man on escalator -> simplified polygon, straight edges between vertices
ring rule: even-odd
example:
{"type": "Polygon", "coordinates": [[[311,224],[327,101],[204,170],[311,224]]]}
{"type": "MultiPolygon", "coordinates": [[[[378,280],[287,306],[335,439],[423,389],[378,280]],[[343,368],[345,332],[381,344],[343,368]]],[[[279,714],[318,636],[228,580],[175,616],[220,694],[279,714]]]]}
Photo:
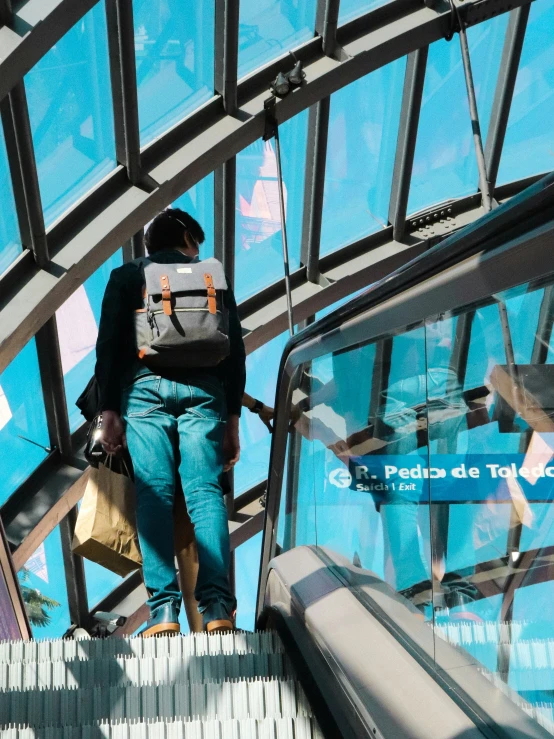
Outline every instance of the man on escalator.
{"type": "Polygon", "coordinates": [[[103,446],[108,453],[117,453],[127,444],[133,461],[137,500],[137,525],[143,560],[143,576],[149,595],[150,618],[142,634],[146,636],[178,632],[181,597],[174,562],[173,511],[176,482],[179,476],[197,541],[199,566],[195,595],[206,631],[233,629],[236,603],[228,581],[230,550],[227,514],[220,482],[222,473],[234,466],[240,457],[239,420],[245,383],[245,350],[235,301],[219,262],[214,260],[198,261],[199,246],[204,240],[204,232],[196,220],[182,210],[170,209],[157,215],[146,232],[145,241],[149,256],[123,265],[112,272],[104,295],[97,347],[96,373],[100,394],[100,410],[103,416],[103,446]]]}

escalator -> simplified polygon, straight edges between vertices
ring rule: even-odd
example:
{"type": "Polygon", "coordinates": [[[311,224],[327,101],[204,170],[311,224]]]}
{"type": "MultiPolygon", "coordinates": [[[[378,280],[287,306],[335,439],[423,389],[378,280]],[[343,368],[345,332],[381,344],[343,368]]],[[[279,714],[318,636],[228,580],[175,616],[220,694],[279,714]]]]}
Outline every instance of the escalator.
{"type": "Polygon", "coordinates": [[[300,739],[376,737],[384,739],[448,739],[548,737],[554,733],[554,397],[552,326],[554,306],[554,179],[551,175],[426,253],[289,341],[281,362],[269,475],[258,596],[257,633],[176,637],[0,643],[0,736],[9,738],[218,739],[300,739]]]}

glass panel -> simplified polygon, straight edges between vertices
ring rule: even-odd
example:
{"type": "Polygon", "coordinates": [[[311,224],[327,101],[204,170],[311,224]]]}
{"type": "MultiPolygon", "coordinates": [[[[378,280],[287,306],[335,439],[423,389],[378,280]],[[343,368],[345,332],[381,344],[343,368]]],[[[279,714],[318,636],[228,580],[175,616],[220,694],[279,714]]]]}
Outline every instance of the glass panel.
{"type": "Polygon", "coordinates": [[[554,134],[551,123],[554,118],[554,76],[552,72],[552,59],[554,54],[552,29],[554,25],[554,0],[542,0],[531,5],[530,15],[519,69],[499,171],[498,182],[502,183],[512,181],[532,175],[554,170],[554,134]]]}
{"type": "Polygon", "coordinates": [[[100,2],[55,45],[27,75],[25,79],[44,215],[47,225],[51,223],[116,166],[111,91],[104,1],[100,2]]]}
{"type": "Polygon", "coordinates": [[[91,610],[106,596],[123,581],[123,578],[112,571],[108,570],[94,562],[83,558],[87,591],[87,595],[89,606],[91,610]]]}
{"type": "Polygon", "coordinates": [[[3,129],[0,123],[0,275],[4,272],[22,251],[21,238],[19,232],[16,209],[5,144],[3,129]]]}
{"type": "MultiPolygon", "coordinates": [[[[284,276],[276,158],[274,141],[259,140],[237,155],[236,283],[234,287],[238,303],[284,276]]],[[[280,137],[286,209],[286,216],[290,271],[299,268],[302,223],[307,133],[307,111],[291,119],[280,127],[280,137]]]]}
{"type": "Polygon", "coordinates": [[[103,296],[111,271],[122,264],[122,253],[120,249],[98,269],[82,286],[77,289],[56,313],[60,348],[71,431],[75,430],[85,422],[80,410],[75,406],[75,402],[84,389],[93,373],[96,360],[95,348],[103,296]]]}
{"type": "Polygon", "coordinates": [[[289,445],[285,515],[279,523],[284,550],[304,543],[327,547],[354,565],[376,573],[398,591],[413,599],[416,606],[430,617],[432,612],[431,603],[428,484],[421,470],[428,465],[425,398],[425,338],[423,325],[394,337],[321,357],[303,367],[295,384],[292,415],[295,431],[289,445]]]}
{"type": "Polygon", "coordinates": [[[253,631],[255,627],[255,617],[257,590],[260,566],[262,538],[262,531],[240,546],[235,552],[235,567],[237,610],[237,618],[236,622],[237,628],[249,631],[253,631]]]}
{"type": "Polygon", "coordinates": [[[172,207],[179,208],[187,212],[199,222],[205,233],[205,241],[200,248],[200,258],[205,259],[214,256],[214,243],[215,239],[214,230],[214,175],[210,174],[185,193],[177,200],[172,205],[172,207]]]}
{"type": "MultiPolygon", "coordinates": [[[[258,483],[267,480],[271,437],[266,427],[257,415],[243,408],[240,424],[241,456],[234,472],[235,495],[245,492],[258,483]]],[[[282,334],[247,356],[246,370],[247,374],[246,392],[263,403],[273,407],[279,366],[281,355],[288,338],[288,332],[282,334]]]]}
{"type": "Polygon", "coordinates": [[[207,100],[213,95],[214,66],[214,0],[183,4],[172,0],[133,0],[135,35],[135,45],[141,142],[143,146],[161,134],[207,100]]]}
{"type": "Polygon", "coordinates": [[[62,636],[70,626],[69,611],[61,542],[60,530],[58,526],[45,540],[30,557],[18,574],[24,602],[32,628],[34,639],[57,638],[62,636]]]}
{"type": "Polygon", "coordinates": [[[49,439],[35,342],[33,338],[24,348],[0,376],[0,446],[2,462],[2,472],[0,484],[0,505],[10,496],[48,455],[49,439]]]}
{"type": "Polygon", "coordinates": [[[406,59],[400,59],[347,86],[333,95],[331,101],[320,254],[324,255],[386,226],[388,222],[388,212],[400,113],[406,59]]]}
{"type": "MultiPolygon", "coordinates": [[[[459,40],[456,35],[451,42],[439,41],[430,46],[408,207],[408,211],[413,213],[439,202],[477,192],[478,175],[459,40]]],[[[468,29],[468,35],[474,80],[483,139],[486,139],[508,18],[508,13],[468,29]]]]}
{"type": "Polygon", "coordinates": [[[554,701],[554,667],[548,655],[554,634],[552,615],[553,579],[549,561],[554,543],[554,402],[552,365],[545,364],[552,341],[554,289],[522,286],[497,296],[488,306],[472,307],[459,316],[447,315],[427,323],[427,374],[432,515],[434,524],[435,617],[438,637],[462,646],[486,668],[491,678],[505,682],[529,703],[523,708],[540,720],[551,718],[554,701]],[[512,345],[514,361],[507,362],[512,345]]]}
{"type": "Polygon", "coordinates": [[[348,21],[378,7],[385,5],[391,0],[341,0],[339,10],[339,24],[343,24],[348,21]]]}
{"type": "MultiPolygon", "coordinates": [[[[280,56],[313,36],[315,27],[316,0],[255,0],[240,0],[239,51],[238,67],[239,79],[255,69],[280,56]]],[[[286,72],[288,63],[292,67],[292,59],[283,63],[286,72]]]]}
{"type": "Polygon", "coordinates": [[[490,372],[496,364],[505,364],[506,358],[500,316],[497,306],[491,305],[482,307],[474,311],[467,320],[471,322],[471,341],[469,346],[468,365],[464,380],[464,390],[488,385],[490,372]]]}

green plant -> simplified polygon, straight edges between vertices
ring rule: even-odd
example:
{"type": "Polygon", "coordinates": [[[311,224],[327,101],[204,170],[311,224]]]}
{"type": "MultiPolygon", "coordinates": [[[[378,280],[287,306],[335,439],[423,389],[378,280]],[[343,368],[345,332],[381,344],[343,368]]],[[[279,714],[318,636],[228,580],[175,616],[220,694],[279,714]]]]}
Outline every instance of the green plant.
{"type": "Polygon", "coordinates": [[[19,573],[20,586],[28,617],[32,626],[41,627],[47,626],[51,620],[51,616],[47,611],[61,606],[57,601],[44,595],[37,589],[32,588],[25,584],[29,579],[29,572],[24,566],[19,573]]]}

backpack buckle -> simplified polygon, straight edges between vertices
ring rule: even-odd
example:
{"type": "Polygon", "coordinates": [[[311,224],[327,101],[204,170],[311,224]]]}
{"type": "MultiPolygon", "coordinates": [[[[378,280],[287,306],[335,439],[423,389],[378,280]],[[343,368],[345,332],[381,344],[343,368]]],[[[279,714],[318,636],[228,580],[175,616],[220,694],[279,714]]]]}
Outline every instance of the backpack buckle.
{"type": "Polygon", "coordinates": [[[171,296],[171,292],[170,288],[169,279],[167,275],[162,275],[160,279],[162,290],[162,305],[164,314],[168,316],[172,315],[171,296]]]}

